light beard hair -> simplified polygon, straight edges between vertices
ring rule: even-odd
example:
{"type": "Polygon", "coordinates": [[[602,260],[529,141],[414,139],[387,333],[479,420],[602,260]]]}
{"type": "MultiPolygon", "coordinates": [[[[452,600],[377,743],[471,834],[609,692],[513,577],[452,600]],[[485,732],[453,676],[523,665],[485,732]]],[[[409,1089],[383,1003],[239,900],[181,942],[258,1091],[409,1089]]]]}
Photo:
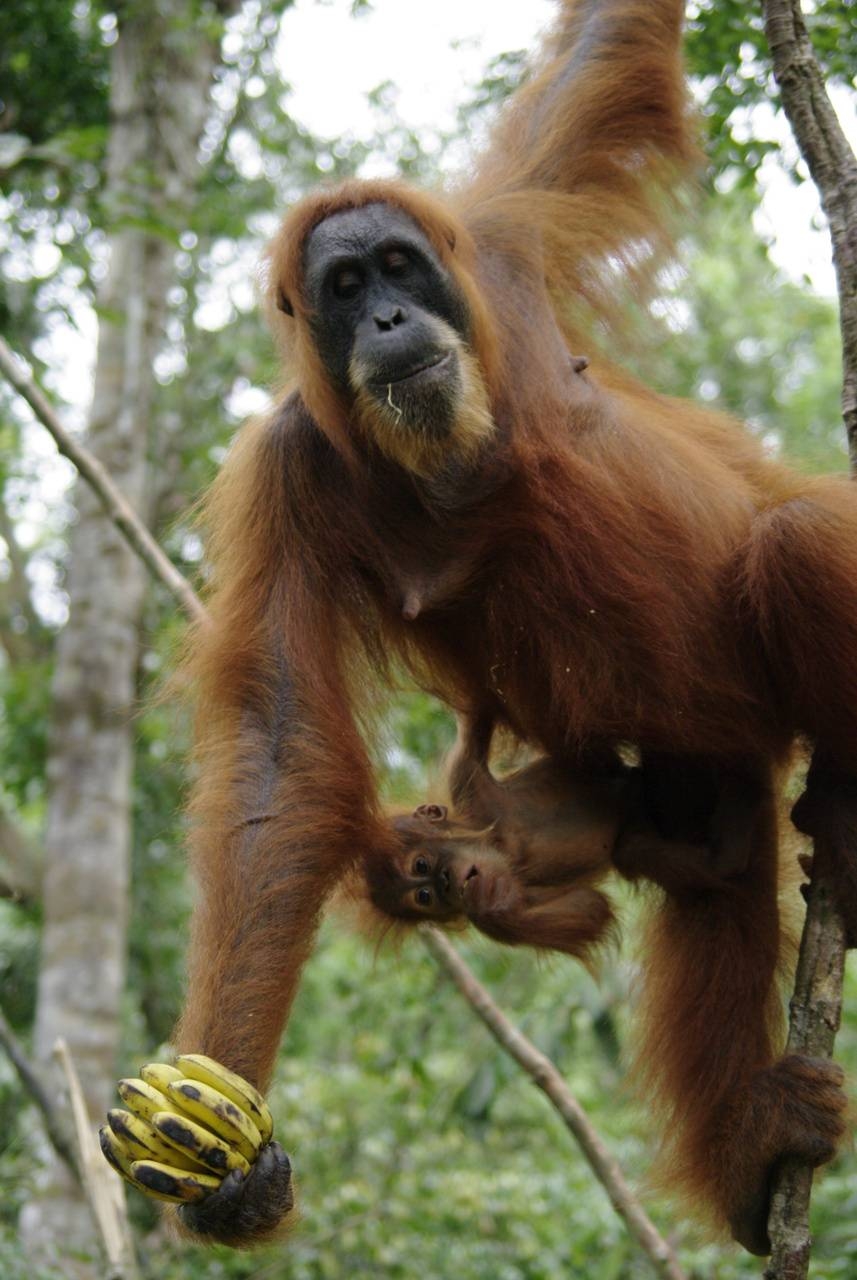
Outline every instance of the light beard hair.
{"type": "Polygon", "coordinates": [[[386,387],[386,399],[380,399],[370,386],[370,371],[355,357],[348,372],[354,392],[354,410],[357,421],[367,436],[387,456],[414,474],[427,478],[442,472],[452,464],[465,464],[477,455],[481,447],[494,433],[495,425],[479,363],[455,330],[440,319],[434,319],[439,345],[456,357],[455,386],[411,391],[393,382],[386,387]],[[442,421],[432,422],[432,409],[442,421]]]}

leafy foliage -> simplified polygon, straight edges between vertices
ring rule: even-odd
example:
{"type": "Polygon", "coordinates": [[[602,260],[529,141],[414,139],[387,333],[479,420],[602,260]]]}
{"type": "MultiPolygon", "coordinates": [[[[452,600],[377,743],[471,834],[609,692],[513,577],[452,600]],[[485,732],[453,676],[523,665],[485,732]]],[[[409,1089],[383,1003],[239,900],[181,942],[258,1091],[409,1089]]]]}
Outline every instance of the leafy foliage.
{"type": "Polygon", "coordinates": [[[710,401],[745,419],[753,431],[765,438],[770,448],[819,471],[842,469],[847,463],[841,416],[840,339],[836,304],[787,279],[768,259],[765,243],[755,234],[752,224],[755,202],[751,192],[739,184],[730,192],[723,191],[707,201],[693,237],[686,244],[682,272],[670,274],[652,312],[641,324],[637,370],[643,378],[669,393],[710,401]]]}
{"type": "Polygon", "coordinates": [[[70,0],[22,0],[0,7],[0,119],[4,131],[14,131],[36,145],[51,142],[56,148],[68,134],[105,125],[108,90],[107,48],[101,32],[115,29],[115,18],[107,17],[103,29],[94,21],[103,10],[97,5],[83,7],[70,0]]]}
{"type": "MultiPolygon", "coordinates": [[[[689,70],[700,81],[703,112],[707,127],[709,153],[717,170],[734,169],[741,181],[751,184],[764,156],[776,148],[776,143],[759,137],[750,120],[751,109],[769,101],[778,104],[779,94],[773,79],[760,8],[734,0],[694,0],[690,5],[686,46],[689,70]]],[[[853,86],[857,77],[857,14],[848,0],[819,0],[813,6],[804,6],[807,26],[816,51],[830,83],[853,86]]]]}

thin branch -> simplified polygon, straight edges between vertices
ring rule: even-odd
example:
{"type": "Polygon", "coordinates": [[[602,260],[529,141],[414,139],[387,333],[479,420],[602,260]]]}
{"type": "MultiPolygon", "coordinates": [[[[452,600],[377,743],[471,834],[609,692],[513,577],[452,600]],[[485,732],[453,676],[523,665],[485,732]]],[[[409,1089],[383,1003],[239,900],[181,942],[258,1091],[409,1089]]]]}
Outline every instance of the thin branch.
{"type": "MultiPolygon", "coordinates": [[[[845,952],[843,922],[836,905],[829,865],[830,853],[825,841],[820,838],[815,840],[812,879],[792,998],[790,1002],[790,1024],[786,1053],[832,1058],[841,1016],[845,952]]],[[[808,1273],[811,1244],[809,1210],[814,1170],[790,1157],[783,1161],[775,1176],[768,1227],[772,1245],[772,1255],[765,1273],[765,1280],[804,1280],[808,1273]]]]}
{"type": "Polygon", "coordinates": [[[61,1038],[55,1042],[54,1051],[66,1078],[78,1144],[80,1175],[101,1239],[108,1264],[106,1280],[138,1280],[139,1275],[128,1217],[122,1180],[103,1158],[93,1130],[78,1074],[66,1042],[61,1038]]]}
{"type": "Polygon", "coordinates": [[[101,502],[107,514],[155,578],[163,582],[189,616],[198,623],[206,621],[205,610],[189,583],[168,558],[118,488],[107,470],[93,454],[78,443],[63,426],[58,416],[37,384],[24,370],[16,356],[0,337],[0,371],[31,407],[36,416],[52,435],[61,453],[72,461],[80,474],[90,485],[101,502]]]}
{"type": "Polygon", "coordinates": [[[61,1115],[42,1082],[38,1072],[2,1012],[0,1010],[0,1042],[15,1070],[23,1087],[31,1097],[41,1113],[47,1135],[54,1149],[78,1180],[81,1176],[73,1145],[66,1131],[61,1115]]]}
{"type": "MultiPolygon", "coordinates": [[[[857,471],[857,161],[827,96],[823,77],[806,29],[799,0],[762,0],[766,33],[783,105],[802,155],[819,190],[822,206],[828,219],[840,301],[840,320],[843,348],[843,411],[852,469],[857,471]]],[[[844,924],[836,903],[831,867],[837,852],[823,839],[817,839],[794,993],[790,1005],[790,1026],[787,1051],[831,1058],[840,1021],[846,940],[844,924]]],[[[809,1210],[813,1171],[793,1159],[781,1164],[774,1181],[768,1227],[773,1251],[765,1274],[766,1280],[803,1280],[807,1276],[811,1244],[809,1210]]]]}
{"type": "Polygon", "coordinates": [[[668,1242],[661,1236],[627,1183],[618,1163],[608,1150],[553,1063],[530,1042],[505,1016],[484,987],[480,984],[445,936],[433,926],[422,926],[419,931],[426,946],[504,1050],[513,1057],[549,1099],[578,1143],[589,1166],[606,1191],[615,1210],[649,1258],[658,1275],[668,1280],[687,1280],[668,1242]]]}
{"type": "MultiPolygon", "coordinates": [[[[18,592],[14,567],[10,566],[12,572],[4,579],[0,579],[0,642],[11,666],[16,667],[35,661],[41,656],[34,642],[34,635],[38,634],[29,622],[18,592]],[[19,630],[18,619],[22,617],[27,618],[27,626],[19,630]]],[[[2,509],[2,498],[0,498],[0,509],[2,509]]]]}
{"type": "Polygon", "coordinates": [[[4,581],[0,580],[0,643],[5,653],[10,666],[14,668],[32,661],[34,657],[28,635],[17,632],[13,623],[18,607],[9,580],[4,581]]]}

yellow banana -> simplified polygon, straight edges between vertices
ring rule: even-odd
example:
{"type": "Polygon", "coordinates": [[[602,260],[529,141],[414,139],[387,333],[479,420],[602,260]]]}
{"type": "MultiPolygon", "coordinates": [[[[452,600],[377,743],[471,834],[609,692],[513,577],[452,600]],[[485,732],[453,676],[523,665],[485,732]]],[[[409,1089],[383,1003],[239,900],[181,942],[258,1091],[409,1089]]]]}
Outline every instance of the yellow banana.
{"type": "Polygon", "coordinates": [[[129,1078],[119,1080],[117,1090],[125,1105],[136,1115],[144,1120],[151,1121],[152,1117],[158,1112],[171,1110],[171,1105],[165,1094],[142,1079],[129,1078]]]}
{"type": "Polygon", "coordinates": [[[177,1059],[177,1066],[186,1078],[206,1084],[218,1091],[244,1111],[259,1130],[263,1143],[270,1140],[273,1130],[273,1120],[269,1107],[257,1089],[242,1077],[211,1058],[200,1054],[184,1054],[177,1059]]]}
{"type": "Polygon", "coordinates": [[[117,1144],[129,1164],[138,1160],[164,1161],[186,1171],[202,1171],[200,1162],[172,1148],[149,1123],[132,1113],[116,1108],[107,1112],[107,1119],[117,1144]]]}
{"type": "Polygon", "coordinates": [[[126,1149],[120,1142],[109,1126],[105,1124],[99,1128],[99,1140],[102,1152],[108,1162],[117,1172],[130,1181],[131,1177],[130,1168],[133,1161],[126,1149]]]}
{"type": "Polygon", "coordinates": [[[141,1069],[140,1075],[145,1082],[162,1093],[166,1093],[166,1088],[169,1083],[182,1078],[182,1072],[176,1067],[163,1063],[152,1063],[144,1065],[141,1069]]]}
{"type": "Polygon", "coordinates": [[[158,1140],[147,1124],[123,1109],[116,1108],[108,1111],[107,1116],[109,1126],[128,1161],[129,1167],[132,1160],[155,1157],[158,1140]]]}
{"type": "Polygon", "coordinates": [[[233,1169],[238,1169],[245,1175],[250,1171],[250,1163],[232,1145],[183,1114],[179,1115],[172,1110],[157,1112],[150,1121],[157,1132],[169,1146],[212,1171],[223,1176],[233,1169]]]}
{"type": "Polygon", "coordinates": [[[134,1181],[151,1196],[172,1202],[187,1203],[197,1202],[218,1188],[221,1181],[219,1177],[205,1173],[183,1171],[169,1164],[156,1161],[142,1160],[131,1164],[131,1175],[134,1181]]]}
{"type": "Polygon", "coordinates": [[[166,1092],[171,1103],[217,1135],[238,1150],[245,1159],[252,1163],[262,1144],[261,1134],[256,1126],[239,1106],[210,1086],[199,1081],[181,1079],[168,1085],[166,1092]]]}
{"type": "MultiPolygon", "coordinates": [[[[139,1182],[132,1173],[132,1166],[134,1162],[123,1148],[120,1141],[107,1124],[99,1128],[99,1139],[102,1152],[109,1164],[131,1185],[147,1195],[153,1194],[149,1188],[139,1182]]],[[[178,1197],[156,1195],[160,1198],[180,1202],[178,1197]]]]}

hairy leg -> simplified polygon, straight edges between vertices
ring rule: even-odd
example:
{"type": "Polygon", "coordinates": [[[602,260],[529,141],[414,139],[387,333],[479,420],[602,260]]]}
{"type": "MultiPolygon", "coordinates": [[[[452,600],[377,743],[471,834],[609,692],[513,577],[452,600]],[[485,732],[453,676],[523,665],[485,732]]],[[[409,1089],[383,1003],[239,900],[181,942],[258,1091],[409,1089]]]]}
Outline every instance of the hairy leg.
{"type": "Polygon", "coordinates": [[[776,1047],[781,1037],[781,1010],[776,981],[781,948],[777,901],[775,808],[771,802],[756,816],[756,846],[749,868],[715,886],[686,883],[664,896],[650,924],[639,1025],[638,1072],[656,1102],[664,1136],[658,1169],[665,1184],[719,1226],[726,1226],[749,1251],[762,1254],[769,1250],[766,1227],[771,1173],[778,1160],[790,1154],[817,1165],[831,1158],[844,1130],[840,1069],[825,1061],[792,1057],[776,1060],[776,1047]]]}
{"type": "Polygon", "coordinates": [[[494,727],[494,716],[490,709],[459,716],[456,742],[448,763],[447,771],[451,797],[459,816],[475,825],[489,826],[499,818],[503,811],[502,791],[489,769],[489,759],[494,727]]]}
{"type": "Polygon", "coordinates": [[[790,1054],[754,1076],[747,1089],[727,1113],[724,1121],[732,1136],[720,1149],[720,1173],[724,1186],[732,1180],[736,1189],[725,1201],[732,1236],[751,1253],[763,1255],[771,1251],[767,1228],[772,1176],[777,1164],[784,1156],[794,1156],[814,1168],[831,1161],[844,1134],[847,1101],[842,1088],[844,1073],[834,1061],[790,1054]]]}

